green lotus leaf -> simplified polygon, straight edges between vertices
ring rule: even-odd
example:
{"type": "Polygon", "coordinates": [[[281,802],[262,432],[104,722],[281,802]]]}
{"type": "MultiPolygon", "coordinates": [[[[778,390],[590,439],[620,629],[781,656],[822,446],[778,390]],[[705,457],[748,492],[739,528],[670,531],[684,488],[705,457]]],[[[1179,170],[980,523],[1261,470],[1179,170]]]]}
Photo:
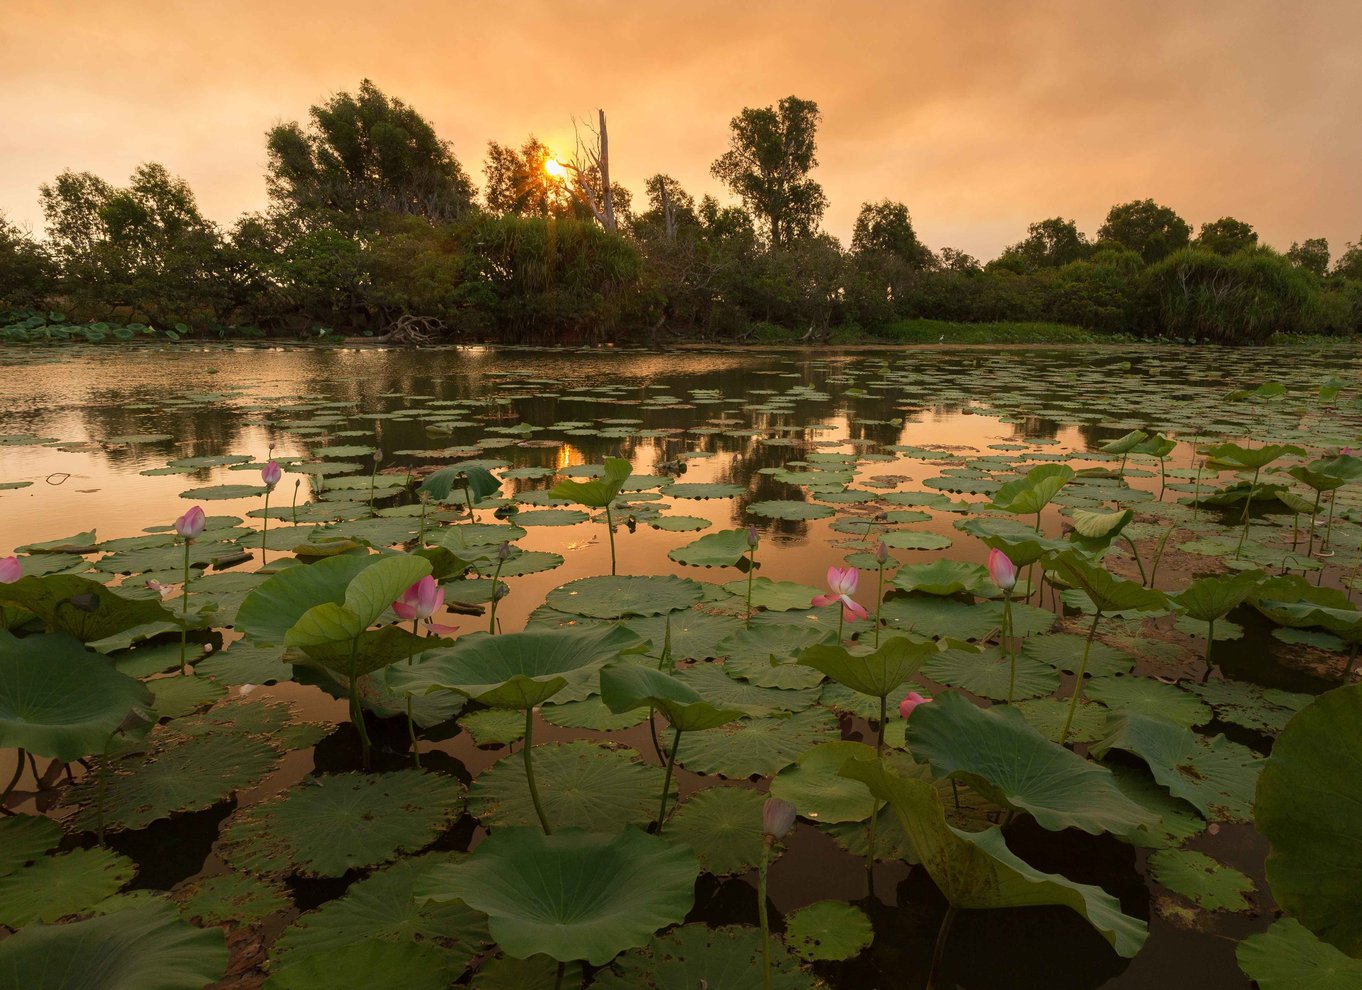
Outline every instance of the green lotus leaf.
{"type": "Polygon", "coordinates": [[[0,583],[0,605],[17,606],[35,614],[50,631],[69,633],[84,642],[102,640],[138,626],[162,622],[174,622],[178,628],[179,618],[161,605],[159,598],[128,598],[92,579],[72,574],[50,574],[45,576],[27,576],[10,583],[0,583]]]}
{"type": "Polygon", "coordinates": [[[524,958],[541,952],[563,962],[583,959],[597,966],[606,964],[620,951],[645,944],[656,930],[682,921],[692,907],[699,862],[690,850],[631,828],[613,836],[567,830],[545,835],[537,828],[515,828],[494,832],[464,860],[430,869],[414,889],[417,900],[460,900],[487,915],[492,936],[508,955],[524,958]]]}
{"type": "Polygon", "coordinates": [[[1003,484],[994,494],[989,508],[1016,514],[1033,515],[1041,512],[1044,508],[1074,475],[1074,470],[1067,465],[1057,464],[1042,464],[1030,470],[1022,477],[1003,484]]]}
{"type": "Polygon", "coordinates": [[[471,736],[475,745],[482,747],[512,743],[523,738],[525,731],[524,718],[519,710],[506,708],[489,708],[463,714],[459,721],[460,726],[471,736]]]}
{"type": "Polygon", "coordinates": [[[1267,931],[1244,939],[1235,952],[1241,970],[1257,983],[1259,990],[1362,990],[1362,959],[1349,957],[1330,944],[1321,940],[1312,932],[1293,918],[1283,917],[1274,922],[1267,931]]]}
{"type": "Polygon", "coordinates": [[[112,734],[132,709],[150,710],[155,699],[143,684],[116,671],[108,659],[85,649],[78,639],[63,632],[18,638],[0,630],[0,747],[22,748],[33,754],[69,761],[103,752],[112,734]]]}
{"type": "Polygon", "coordinates": [[[808,961],[840,961],[854,958],[871,945],[874,933],[870,919],[859,908],[845,902],[828,900],[813,903],[794,912],[787,916],[785,941],[796,955],[808,961]]]}
{"type": "Polygon", "coordinates": [[[591,518],[587,513],[579,510],[562,508],[548,508],[520,512],[515,517],[517,525],[527,527],[543,526],[547,527],[568,526],[587,521],[591,518]]]}
{"type": "Polygon", "coordinates": [[[820,693],[817,686],[797,687],[764,687],[732,677],[724,665],[702,663],[677,670],[674,675],[680,682],[692,688],[703,698],[715,706],[739,710],[750,716],[761,716],[802,711],[817,703],[820,693]]]}
{"type": "MultiPolygon", "coordinates": [[[[763,844],[763,806],[766,798],[762,793],[745,787],[716,786],[706,788],[692,795],[674,811],[668,821],[666,836],[669,840],[685,843],[694,850],[704,871],[717,876],[740,874],[757,867],[763,844]]],[[[780,846],[775,846],[771,854],[772,858],[779,854],[780,846]]]]}
{"type": "Polygon", "coordinates": [[[1207,448],[1204,452],[1207,458],[1208,466],[1223,470],[1258,470],[1285,455],[1306,456],[1307,452],[1302,447],[1286,444],[1268,444],[1255,448],[1246,448],[1234,443],[1223,443],[1207,448]]]}
{"type": "Polygon", "coordinates": [[[1352,644],[1362,638],[1362,614],[1340,589],[1311,585],[1298,575],[1266,579],[1254,590],[1250,600],[1255,608],[1274,621],[1282,625],[1297,627],[1320,626],[1352,644]]]}
{"type": "Polygon", "coordinates": [[[178,718],[207,707],[226,696],[226,688],[207,677],[198,675],[185,677],[162,677],[144,681],[154,697],[151,715],[157,720],[178,718]]]}
{"type": "MultiPolygon", "coordinates": [[[[753,927],[729,926],[713,929],[702,923],[685,925],[655,936],[645,947],[624,954],[596,978],[591,990],[695,990],[702,987],[708,990],[752,990],[763,985],[762,941],[759,930],[753,927]]],[[[772,990],[812,990],[824,984],[812,975],[801,971],[798,962],[774,934],[770,941],[772,980],[772,990]]]]}
{"type": "MultiPolygon", "coordinates": [[[[1004,602],[993,600],[970,604],[956,599],[925,595],[897,595],[886,599],[881,609],[881,618],[896,629],[924,636],[943,637],[964,640],[982,640],[1002,627],[1004,602]]],[[[1011,613],[1014,635],[1029,636],[1049,630],[1056,623],[1055,614],[1049,610],[1012,602],[1011,613]]]]}
{"type": "MultiPolygon", "coordinates": [[[[1023,644],[1021,655],[1071,674],[1076,673],[1085,650],[1085,636],[1069,633],[1055,633],[1046,635],[1028,637],[1023,644]]],[[[1095,640],[1088,651],[1087,676],[1096,677],[1128,673],[1135,666],[1135,657],[1095,640]]]]}
{"type": "Polygon", "coordinates": [[[1362,799],[1362,776],[1357,768],[1362,745],[1362,684],[1325,692],[1292,719],[1277,739],[1257,786],[1254,823],[1272,846],[1267,862],[1267,878],[1276,902],[1322,939],[1351,956],[1362,956],[1362,824],[1356,810],[1362,799]]]}
{"type": "Polygon", "coordinates": [[[948,901],[957,908],[986,909],[1057,904],[1067,906],[1082,915],[1124,958],[1134,957],[1149,934],[1145,923],[1122,913],[1118,901],[1099,887],[1073,882],[1058,874],[1047,874],[1030,866],[1010,851],[999,828],[967,834],[947,825],[941,799],[933,785],[924,781],[902,779],[890,773],[877,761],[852,760],[841,772],[866,784],[876,798],[892,805],[903,829],[920,856],[922,864],[948,901]]]}
{"type": "Polygon", "coordinates": [[[1150,435],[1142,430],[1137,429],[1130,432],[1121,437],[1101,445],[1099,449],[1103,452],[1115,455],[1125,455],[1135,451],[1150,439],[1150,435]]]}
{"type": "Polygon", "coordinates": [[[396,668],[391,676],[394,684],[412,692],[442,689],[456,692],[489,707],[533,708],[556,696],[560,702],[583,700],[596,692],[597,671],[620,655],[639,651],[647,643],[623,627],[605,626],[558,630],[533,629],[496,636],[480,632],[460,637],[452,648],[430,651],[417,666],[396,668]]]}
{"type": "Polygon", "coordinates": [[[562,990],[562,986],[573,987],[581,986],[585,979],[582,964],[572,963],[565,966],[560,983],[558,963],[547,955],[537,954],[523,960],[500,954],[481,964],[474,974],[470,986],[474,990],[562,990]]]}
{"type": "Polygon", "coordinates": [[[182,915],[187,919],[199,921],[207,925],[240,924],[244,922],[257,922],[292,908],[293,902],[286,887],[281,883],[238,873],[221,873],[199,879],[176,889],[173,895],[180,904],[182,915]]]}
{"type": "Polygon", "coordinates": [[[1105,831],[1121,834],[1156,822],[1151,814],[1128,799],[1115,784],[1110,771],[1041,736],[1012,706],[1000,705],[987,709],[978,708],[958,693],[948,692],[915,709],[907,724],[907,746],[918,760],[929,763],[935,776],[958,778],[1002,807],[1031,814],[1040,826],[1055,832],[1072,826],[1094,835],[1105,831]]]}
{"type": "Polygon", "coordinates": [[[748,555],[749,549],[745,529],[730,529],[707,534],[687,544],[669,551],[668,557],[675,562],[690,566],[707,567],[720,567],[735,566],[748,555]]]}
{"type": "Polygon", "coordinates": [[[408,629],[395,625],[360,632],[352,637],[344,635],[353,627],[353,613],[328,603],[309,611],[289,633],[290,645],[298,648],[304,655],[291,651],[287,657],[290,663],[321,667],[347,680],[352,675],[362,676],[411,658],[421,651],[449,644],[451,639],[417,636],[408,629]],[[343,616],[329,617],[332,611],[345,612],[343,616]]]}
{"type": "Polygon", "coordinates": [[[37,922],[53,922],[65,916],[83,912],[114,894],[133,878],[135,866],[129,858],[103,848],[77,849],[55,856],[39,855],[32,864],[0,877],[0,924],[15,929],[37,922]]]}
{"type": "Polygon", "coordinates": [[[219,852],[230,864],[251,872],[268,873],[294,872],[307,876],[343,876],[348,870],[380,865],[402,853],[417,850],[431,843],[463,809],[463,787],[452,777],[413,769],[375,775],[352,773],[315,777],[289,789],[280,798],[239,810],[223,830],[219,852]]]}
{"type": "Polygon", "coordinates": [[[103,827],[112,830],[140,829],[173,813],[205,809],[260,781],[278,762],[282,754],[266,742],[229,727],[214,733],[184,737],[158,728],[153,734],[151,746],[126,757],[107,761],[101,772],[91,774],[64,794],[63,803],[81,807],[68,826],[92,832],[99,827],[99,798],[103,795],[103,827]]]}
{"type": "Polygon", "coordinates": [[[1075,508],[1070,517],[1074,530],[1070,537],[1070,541],[1080,546],[1089,553],[1097,552],[1107,548],[1134,518],[1134,513],[1131,509],[1109,512],[1075,508]]]}
{"type": "Polygon", "coordinates": [[[1112,748],[1135,754],[1145,761],[1157,781],[1174,795],[1189,802],[1210,820],[1249,821],[1254,788],[1265,761],[1246,748],[1219,736],[1206,740],[1184,727],[1163,719],[1130,713],[1111,722],[1108,736],[1091,747],[1091,752],[1100,759],[1112,748]]]}
{"type": "Polygon", "coordinates": [[[27,990],[185,990],[203,987],[220,979],[227,968],[228,956],[223,929],[200,930],[184,923],[172,903],[154,902],[69,924],[29,926],[0,943],[0,982],[27,990]]]}
{"type": "Polygon", "coordinates": [[[550,491],[551,496],[594,508],[605,508],[617,497],[632,472],[631,462],[622,458],[606,458],[602,475],[585,483],[566,479],[558,482],[550,491]]]}
{"type": "Polygon", "coordinates": [[[624,616],[653,616],[689,608],[704,598],[704,587],[696,581],[669,575],[643,576],[603,575],[574,580],[550,591],[545,601],[549,606],[563,612],[597,618],[618,618],[624,616]]]}
{"type": "Polygon", "coordinates": [[[922,669],[923,675],[938,682],[965,690],[976,696],[993,700],[1004,700],[1011,696],[1015,701],[1049,696],[1058,688],[1060,680],[1057,673],[1045,665],[1023,654],[1018,656],[1015,665],[997,646],[981,650],[955,648],[944,650],[929,657],[922,669]]]}
{"type": "Polygon", "coordinates": [[[327,601],[317,604],[301,615],[285,635],[285,645],[304,648],[354,640],[377,620],[414,584],[432,572],[431,563],[422,557],[403,555],[383,556],[371,565],[360,570],[349,582],[342,602],[327,601]]]}
{"type": "Polygon", "coordinates": [[[656,708],[676,730],[684,732],[714,728],[744,717],[748,714],[745,710],[720,708],[706,700],[697,692],[676,677],[648,667],[617,663],[603,667],[600,672],[600,691],[602,699],[611,711],[618,713],[644,707],[656,708]]]}
{"type": "Polygon", "coordinates": [[[458,464],[438,470],[429,475],[418,488],[417,492],[427,492],[432,500],[439,502],[464,500],[466,491],[475,505],[484,498],[500,489],[501,482],[484,467],[471,464],[458,464]]]}
{"type": "Polygon", "coordinates": [[[211,486],[194,488],[179,493],[181,498],[198,501],[227,500],[263,496],[267,490],[264,486],[241,484],[223,484],[211,486]]]}
{"type": "Polygon", "coordinates": [[[709,528],[713,524],[711,520],[701,517],[685,515],[665,516],[648,520],[648,525],[654,529],[666,532],[694,532],[709,528]]]}
{"type": "MultiPolygon", "coordinates": [[[[1109,768],[1117,785],[1126,796],[1159,819],[1155,824],[1136,829],[1121,836],[1124,841],[1141,848],[1170,848],[1182,846],[1187,840],[1204,832],[1207,823],[1192,805],[1171,795],[1143,768],[1122,763],[1113,763],[1109,768]]],[[[1059,737],[1057,725],[1053,739],[1059,737]]]]}
{"type": "Polygon", "coordinates": [[[877,650],[867,653],[855,653],[840,645],[815,645],[804,650],[799,657],[799,664],[814,668],[835,681],[863,694],[879,698],[887,697],[912,678],[937,651],[934,643],[918,643],[902,635],[886,638],[877,650]]]}
{"type": "Polygon", "coordinates": [[[1187,685],[1188,689],[1212,707],[1218,719],[1257,731],[1277,735],[1294,715],[1314,700],[1314,696],[1264,688],[1250,683],[1238,681],[1210,682],[1187,685]]]}
{"type": "MultiPolygon", "coordinates": [[[[399,862],[351,885],[343,896],[301,916],[280,936],[271,949],[271,969],[282,972],[306,959],[332,957],[349,945],[374,940],[411,950],[425,946],[431,970],[447,983],[457,979],[490,939],[484,916],[457,900],[446,903],[419,903],[413,896],[414,889],[432,868],[463,860],[461,853],[435,852],[399,862]]],[[[345,970],[331,964],[332,982],[321,987],[353,985],[345,970]]],[[[425,972],[399,959],[395,968],[399,975],[425,972]]]]}
{"type": "Polygon", "coordinates": [[[291,666],[283,660],[283,650],[278,647],[256,647],[238,639],[226,649],[216,651],[195,665],[195,672],[225,685],[264,684],[292,680],[293,674],[291,666]]]}
{"type": "Polygon", "coordinates": [[[1255,891],[1252,880],[1239,871],[1227,866],[1200,852],[1182,849],[1164,849],[1151,854],[1148,863],[1153,879],[1175,893],[1185,897],[1207,911],[1251,912],[1253,905],[1246,895],[1255,891]]]}
{"type": "Polygon", "coordinates": [[[760,517],[791,521],[806,521],[832,517],[836,511],[830,507],[806,502],[782,500],[754,502],[747,507],[747,512],[760,517]]]}
{"type": "Polygon", "coordinates": [[[987,570],[983,565],[945,559],[941,559],[928,563],[905,566],[898,571],[894,579],[894,586],[906,592],[917,592],[928,595],[947,596],[962,593],[974,594],[984,590],[992,591],[993,586],[987,570]]]}
{"type": "MultiPolygon", "coordinates": [[[[773,580],[763,577],[756,577],[751,584],[751,608],[772,611],[786,611],[809,608],[813,598],[823,593],[820,589],[794,582],[773,580]]],[[[748,585],[747,579],[743,578],[723,584],[724,590],[741,599],[745,608],[748,585]]]]}
{"type": "Polygon", "coordinates": [[[797,759],[799,755],[811,747],[840,737],[839,723],[832,712],[816,708],[784,718],[741,719],[687,738],[677,760],[684,768],[693,772],[722,775],[733,779],[752,776],[771,776],[797,759]]]}
{"type": "Polygon", "coordinates": [[[721,483],[674,483],[660,489],[660,494],[665,497],[672,498],[700,500],[711,499],[724,499],[736,497],[745,493],[746,489],[740,485],[721,483]]]}
{"type": "Polygon", "coordinates": [[[1232,574],[1195,580],[1179,592],[1168,596],[1173,604],[1188,617],[1204,622],[1213,622],[1223,617],[1250,598],[1267,577],[1262,571],[1252,570],[1232,574]]]}
{"type": "Polygon", "coordinates": [[[1204,725],[1212,719],[1212,710],[1193,694],[1171,684],[1145,677],[1123,676],[1092,678],[1085,687],[1086,697],[1101,703],[1117,712],[1133,712],[1163,718],[1184,726],[1204,725]]]}
{"type": "Polygon", "coordinates": [[[727,675],[741,679],[761,687],[798,689],[815,687],[824,681],[821,672],[794,662],[800,651],[816,644],[826,644],[835,639],[835,633],[819,629],[789,626],[768,628],[758,627],[743,629],[724,638],[717,645],[718,654],[725,657],[724,670],[727,675]]]}
{"type": "Polygon", "coordinates": [[[452,972],[445,954],[436,946],[423,943],[399,943],[372,938],[341,945],[326,953],[313,954],[285,962],[274,970],[264,986],[266,990],[329,990],[341,986],[362,986],[369,990],[445,990],[461,972],[452,972]]]}
{"type": "Polygon", "coordinates": [[[903,529],[887,532],[880,537],[880,541],[885,543],[887,547],[906,550],[939,550],[949,548],[952,544],[952,539],[942,534],[903,529]]]}
{"type": "Polygon", "coordinates": [[[342,555],[325,559],[309,565],[288,567],[272,576],[248,595],[237,614],[236,629],[257,645],[282,646],[289,631],[309,610],[324,602],[343,607],[350,582],[362,571],[384,559],[377,555],[342,555]]]}
{"type": "Polygon", "coordinates": [[[971,518],[957,523],[956,527],[982,540],[987,546],[1003,551],[1016,566],[1023,567],[1042,559],[1047,553],[1060,551],[1071,547],[1070,541],[1046,538],[1018,520],[1002,518],[971,518]]]}
{"type": "Polygon", "coordinates": [[[541,707],[540,714],[546,723],[562,727],[588,729],[600,732],[616,731],[637,725],[646,718],[646,713],[640,709],[618,714],[611,712],[597,694],[584,700],[564,703],[552,702],[541,707]]]}
{"type": "Polygon", "coordinates": [[[840,740],[815,746],[801,754],[795,763],[782,769],[770,782],[770,794],[788,801],[794,805],[800,816],[821,823],[860,822],[868,821],[875,806],[875,800],[859,782],[840,775],[840,771],[848,760],[874,758],[874,748],[858,742],[840,740]]]}
{"type": "Polygon", "coordinates": [[[1162,592],[1144,587],[1136,582],[1116,578],[1104,568],[1069,550],[1048,556],[1046,568],[1055,572],[1066,582],[1086,594],[1096,608],[1103,612],[1132,611],[1160,611],[1168,608],[1168,600],[1162,592]]]}
{"type": "Polygon", "coordinates": [[[63,834],[61,828],[51,819],[36,815],[18,815],[10,817],[0,817],[0,878],[34,861],[48,851],[56,847],[63,834]]]}
{"type": "MultiPolygon", "coordinates": [[[[536,745],[533,756],[541,802],[555,829],[579,829],[600,833],[616,832],[629,825],[647,826],[655,817],[664,774],[660,767],[644,764],[635,750],[587,741],[536,745]]],[[[521,754],[507,756],[477,776],[468,793],[469,812],[490,830],[539,823],[528,788],[521,754]]]]}
{"type": "Polygon", "coordinates": [[[1106,733],[1106,726],[1110,713],[1109,709],[1094,702],[1080,700],[1066,735],[1063,728],[1068,721],[1069,701],[1047,697],[1041,697],[1016,702],[1015,707],[1038,732],[1051,741],[1059,743],[1062,737],[1068,743],[1091,742],[1102,738],[1106,733]]]}
{"type": "Polygon", "coordinates": [[[1165,458],[1177,448],[1177,442],[1165,436],[1161,433],[1155,433],[1132,448],[1130,452],[1147,455],[1160,459],[1165,458]]]}

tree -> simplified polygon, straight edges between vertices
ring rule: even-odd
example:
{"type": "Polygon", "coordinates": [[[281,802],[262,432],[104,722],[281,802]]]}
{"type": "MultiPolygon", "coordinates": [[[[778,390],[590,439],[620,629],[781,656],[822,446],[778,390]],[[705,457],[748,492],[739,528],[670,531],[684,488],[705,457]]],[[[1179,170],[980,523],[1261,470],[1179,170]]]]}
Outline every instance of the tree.
{"type": "Polygon", "coordinates": [[[26,232],[19,229],[0,212],[0,309],[38,306],[50,290],[52,274],[50,260],[42,249],[26,232]]]}
{"type": "Polygon", "coordinates": [[[618,229],[615,205],[615,191],[611,184],[609,166],[608,133],[604,109],[598,109],[599,125],[592,132],[594,141],[583,143],[580,132],[576,131],[577,147],[573,158],[569,165],[575,177],[573,191],[584,198],[593,216],[605,230],[613,232],[618,229]]]}
{"type": "Polygon", "coordinates": [[[1191,227],[1170,208],[1156,203],[1150,198],[1113,206],[1098,233],[1099,239],[1114,242],[1137,252],[1147,264],[1160,260],[1174,251],[1187,247],[1190,241],[1191,227]]]}
{"type": "Polygon", "coordinates": [[[1309,238],[1303,244],[1293,243],[1285,255],[1291,262],[1321,278],[1327,273],[1330,259],[1330,251],[1327,238],[1309,238]]]}
{"type": "Polygon", "coordinates": [[[493,141],[489,143],[484,172],[487,181],[485,195],[488,210],[499,215],[568,217],[577,215],[565,167],[558,163],[548,147],[531,135],[519,149],[493,141]]]}
{"type": "Polygon", "coordinates": [[[192,320],[196,316],[218,317],[231,297],[228,259],[216,228],[201,216],[190,186],[159,163],[147,163],[135,169],[127,187],[116,188],[91,173],[65,172],[39,189],[50,243],[63,268],[63,292],[86,314],[107,316],[122,308],[137,318],[167,323],[192,320]]]}
{"type": "Polygon", "coordinates": [[[1276,333],[1298,333],[1307,328],[1305,316],[1317,299],[1318,283],[1282,256],[1264,247],[1227,256],[1188,247],[1145,269],[1143,281],[1153,322],[1146,328],[1152,332],[1216,343],[1264,343],[1276,333]]]}
{"type": "Polygon", "coordinates": [[[770,245],[779,246],[815,232],[828,202],[821,185],[807,176],[817,164],[815,135],[820,117],[817,104],[790,95],[771,108],[746,108],[731,120],[731,148],[712,164],[711,173],[737,194],[749,210],[765,223],[770,245]]]}
{"type": "Polygon", "coordinates": [[[1055,217],[1031,223],[1028,227],[1028,236],[1022,241],[1005,249],[1004,254],[1018,257],[1028,268],[1058,267],[1084,259],[1090,252],[1091,246],[1084,234],[1078,230],[1075,221],[1055,217]]]}
{"type": "Polygon", "coordinates": [[[278,125],[268,132],[267,186],[273,202],[282,209],[305,212],[328,211],[361,216],[388,213],[407,213],[442,221],[459,217],[471,208],[474,189],[447,141],[440,140],[431,124],[412,107],[383,93],[366,78],[356,94],[342,92],[310,110],[310,124],[306,129],[297,122],[278,125]]]}
{"type": "Polygon", "coordinates": [[[1254,249],[1258,243],[1258,234],[1250,224],[1230,217],[1223,217],[1218,220],[1202,224],[1201,229],[1194,246],[1224,256],[1228,256],[1242,250],[1254,249]]]}
{"type": "Polygon", "coordinates": [[[1362,236],[1358,241],[1349,243],[1338,259],[1333,270],[1334,275],[1349,279],[1362,280],[1362,236]]]}
{"type": "Polygon", "coordinates": [[[866,203],[862,205],[854,225],[851,244],[853,252],[860,256],[883,255],[893,256],[913,268],[930,268],[935,260],[933,254],[917,237],[907,207],[901,203],[885,200],[878,203],[866,203]]]}
{"type": "Polygon", "coordinates": [[[938,253],[938,264],[942,270],[952,272],[969,274],[981,271],[981,267],[978,259],[961,250],[950,247],[942,247],[938,253]]]}

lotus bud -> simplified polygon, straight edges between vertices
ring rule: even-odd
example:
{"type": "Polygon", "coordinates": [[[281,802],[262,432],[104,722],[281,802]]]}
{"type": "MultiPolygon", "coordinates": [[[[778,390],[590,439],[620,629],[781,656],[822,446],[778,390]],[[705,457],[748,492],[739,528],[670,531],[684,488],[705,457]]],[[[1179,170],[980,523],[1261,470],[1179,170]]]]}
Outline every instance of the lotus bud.
{"type": "Polygon", "coordinates": [[[377,465],[383,458],[383,452],[381,448],[377,448],[374,453],[374,461],[377,465]]]}
{"type": "Polygon", "coordinates": [[[878,542],[875,551],[875,558],[878,564],[882,567],[887,563],[889,555],[887,544],[882,540],[878,542]]]}
{"type": "Polygon", "coordinates": [[[794,826],[797,813],[795,805],[788,801],[774,797],[768,797],[763,806],[763,831],[766,837],[777,840],[784,838],[794,826]]]}
{"type": "Polygon", "coordinates": [[[1018,574],[1018,569],[1008,557],[999,548],[992,548],[990,552],[987,565],[990,576],[994,583],[1002,590],[1009,591],[1016,585],[1018,574]]]}
{"type": "Polygon", "coordinates": [[[930,703],[932,699],[924,696],[915,691],[909,693],[900,703],[899,708],[900,716],[905,719],[909,717],[912,711],[921,704],[930,703]]]}
{"type": "Polygon", "coordinates": [[[261,476],[263,481],[268,488],[273,489],[282,478],[282,469],[275,460],[271,459],[261,471],[261,476]]]}
{"type": "Polygon", "coordinates": [[[22,578],[22,568],[16,555],[0,558],[0,584],[12,583],[22,578]]]}
{"type": "Polygon", "coordinates": [[[753,550],[757,547],[759,540],[759,531],[755,525],[749,525],[746,529],[746,538],[748,547],[753,550]]]}
{"type": "Polygon", "coordinates": [[[274,441],[270,441],[268,445],[268,452],[272,452],[276,449],[276,445],[274,441]]]}
{"type": "Polygon", "coordinates": [[[206,525],[206,516],[203,509],[199,506],[194,506],[175,521],[174,528],[177,534],[187,540],[193,540],[204,532],[206,525]]]}
{"type": "Polygon", "coordinates": [[[498,550],[498,559],[503,562],[510,558],[512,554],[512,548],[509,541],[503,541],[498,550]]]}

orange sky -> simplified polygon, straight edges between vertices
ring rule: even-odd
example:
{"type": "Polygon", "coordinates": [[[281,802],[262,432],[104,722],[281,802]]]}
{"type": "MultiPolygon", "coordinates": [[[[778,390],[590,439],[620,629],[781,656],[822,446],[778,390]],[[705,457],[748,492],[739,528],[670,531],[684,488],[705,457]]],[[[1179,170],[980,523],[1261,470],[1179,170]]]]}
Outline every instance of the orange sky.
{"type": "Polygon", "coordinates": [[[88,169],[120,183],[139,161],[160,160],[191,183],[206,214],[221,223],[264,204],[264,131],[276,121],[304,118],[311,104],[366,77],[427,115],[478,181],[487,140],[519,143],[531,131],[556,148],[571,141],[571,118],[607,108],[615,176],[636,191],[653,172],[669,171],[693,192],[721,192],[707,168],[727,146],[728,120],[744,106],[766,105],[792,93],[821,104],[818,172],[831,202],[824,226],[845,241],[860,203],[887,197],[907,202],[923,240],[991,258],[1033,220],[1062,213],[1091,234],[1112,203],[1152,195],[1197,224],[1229,213],[1254,224],[1267,242],[1284,249],[1294,240],[1327,235],[1335,254],[1362,235],[1362,8],[1358,0],[1175,0],[1035,2],[652,2],[648,0],[386,0],[0,0],[0,212],[40,232],[37,186],[65,168],[88,169]]]}

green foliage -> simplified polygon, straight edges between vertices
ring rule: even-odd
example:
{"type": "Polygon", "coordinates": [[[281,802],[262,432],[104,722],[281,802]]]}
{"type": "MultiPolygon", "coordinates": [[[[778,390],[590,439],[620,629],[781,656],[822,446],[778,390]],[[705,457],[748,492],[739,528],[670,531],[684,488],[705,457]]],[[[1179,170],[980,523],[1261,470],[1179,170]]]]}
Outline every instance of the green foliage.
{"type": "Polygon", "coordinates": [[[1144,292],[1147,308],[1146,329],[1171,336],[1213,343],[1263,343],[1277,333],[1290,334],[1307,330],[1306,314],[1317,291],[1310,275],[1270,249],[1244,250],[1227,257],[1194,247],[1167,254],[1144,274],[1144,292]]]}
{"type": "Polygon", "coordinates": [[[1192,228],[1170,208],[1156,203],[1152,198],[1113,206],[1098,233],[1099,241],[1110,241],[1138,253],[1146,263],[1158,262],[1172,253],[1188,246],[1192,228]]]}

